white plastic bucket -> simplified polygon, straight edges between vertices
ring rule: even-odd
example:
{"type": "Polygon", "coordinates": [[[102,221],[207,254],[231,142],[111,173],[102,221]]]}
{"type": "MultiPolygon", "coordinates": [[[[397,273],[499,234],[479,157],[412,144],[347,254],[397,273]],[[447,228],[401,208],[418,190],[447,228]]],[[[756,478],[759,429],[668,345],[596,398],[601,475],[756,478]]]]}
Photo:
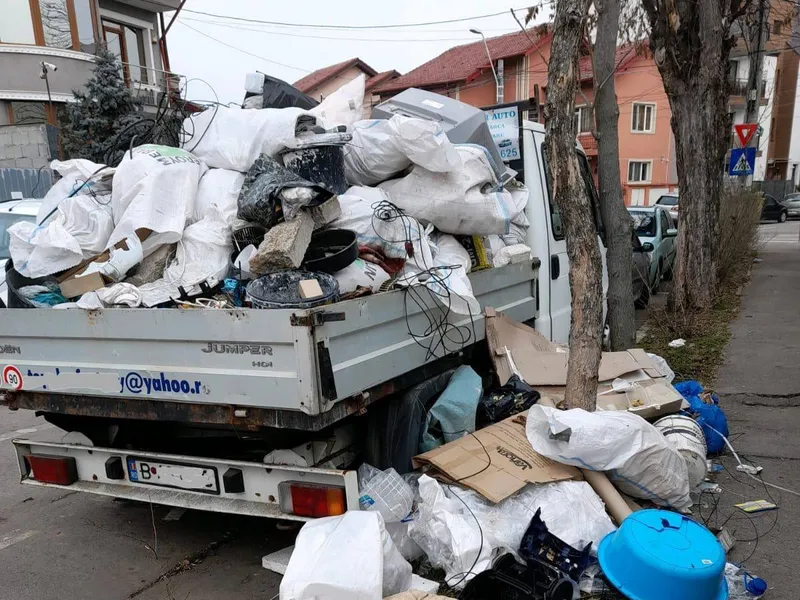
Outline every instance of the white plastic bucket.
{"type": "Polygon", "coordinates": [[[687,465],[690,489],[694,489],[704,480],[707,470],[707,464],[706,460],[707,448],[706,441],[701,427],[691,418],[672,414],[657,421],[653,424],[680,453],[684,458],[687,465]]]}

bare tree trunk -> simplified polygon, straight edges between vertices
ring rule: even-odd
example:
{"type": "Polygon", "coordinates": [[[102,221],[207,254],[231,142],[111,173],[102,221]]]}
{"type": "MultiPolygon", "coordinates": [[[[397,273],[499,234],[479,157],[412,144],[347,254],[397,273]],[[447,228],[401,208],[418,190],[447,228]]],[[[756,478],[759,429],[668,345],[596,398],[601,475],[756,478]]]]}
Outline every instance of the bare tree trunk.
{"type": "Polygon", "coordinates": [[[731,23],[746,10],[749,0],[717,0],[662,2],[658,0],[642,0],[651,27],[650,44],[668,96],[672,113],[671,123],[676,143],[676,163],[680,192],[679,229],[673,290],[669,302],[672,309],[682,310],[709,307],[713,301],[717,278],[718,230],[719,200],[724,170],[724,158],[730,133],[730,120],[728,116],[728,63],[732,40],[730,32],[731,23]]]}
{"type": "Polygon", "coordinates": [[[573,120],[578,74],[579,45],[581,41],[590,0],[560,0],[556,5],[553,39],[548,73],[547,103],[545,108],[546,124],[546,150],[554,195],[564,226],[570,270],[571,310],[570,346],[565,398],[567,405],[572,408],[595,409],[602,334],[602,266],[590,201],[579,169],[573,120]]]}
{"type": "Polygon", "coordinates": [[[624,204],[620,173],[618,129],[619,110],[615,90],[614,78],[617,40],[619,28],[620,0],[595,0],[595,8],[597,12],[596,37],[594,48],[594,105],[596,137],[598,142],[598,164],[600,207],[606,230],[607,253],[606,257],[609,281],[607,298],[611,345],[611,350],[624,350],[632,347],[635,342],[635,320],[632,285],[632,220],[624,204]]]}

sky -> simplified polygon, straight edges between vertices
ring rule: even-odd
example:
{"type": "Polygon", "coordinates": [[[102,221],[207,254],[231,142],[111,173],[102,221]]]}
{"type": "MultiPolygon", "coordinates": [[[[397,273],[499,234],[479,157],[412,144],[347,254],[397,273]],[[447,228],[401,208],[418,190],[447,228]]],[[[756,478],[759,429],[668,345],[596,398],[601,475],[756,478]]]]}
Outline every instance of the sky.
{"type": "Polygon", "coordinates": [[[188,77],[186,97],[191,100],[241,103],[244,96],[245,74],[257,70],[292,83],[317,69],[355,57],[360,58],[379,72],[392,69],[405,73],[452,47],[481,40],[478,35],[469,32],[470,28],[480,29],[488,38],[520,30],[509,11],[513,6],[522,20],[531,1],[506,6],[494,0],[404,0],[400,2],[303,0],[189,0],[166,36],[172,71],[188,77]],[[501,15],[458,22],[417,27],[379,28],[374,26],[425,23],[501,13],[501,15]],[[230,17],[296,24],[304,26],[269,25],[236,20],[230,17]],[[337,26],[364,27],[359,29],[344,29],[337,26]],[[226,17],[202,15],[199,11],[226,17]]]}

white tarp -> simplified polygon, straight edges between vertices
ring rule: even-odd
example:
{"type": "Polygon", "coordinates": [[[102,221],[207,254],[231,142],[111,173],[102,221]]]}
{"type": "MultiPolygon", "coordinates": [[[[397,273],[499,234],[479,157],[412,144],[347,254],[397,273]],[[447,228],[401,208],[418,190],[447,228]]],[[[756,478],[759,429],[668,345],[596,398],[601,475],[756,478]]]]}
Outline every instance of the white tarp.
{"type": "Polygon", "coordinates": [[[445,570],[447,584],[459,588],[477,574],[489,568],[496,557],[507,552],[516,553],[533,516],[540,507],[541,516],[549,531],[573,547],[581,549],[591,541],[595,549],[601,539],[615,528],[605,510],[603,502],[586,482],[567,481],[542,485],[529,485],[516,494],[497,504],[492,504],[474,491],[455,486],[444,485],[424,474],[419,480],[419,492],[421,499],[417,511],[409,525],[409,535],[423,550],[432,564],[445,570]]]}
{"type": "Polygon", "coordinates": [[[230,267],[230,258],[233,251],[230,225],[226,222],[222,213],[217,207],[212,205],[203,219],[187,227],[178,246],[175,259],[166,267],[163,279],[143,285],[139,288],[144,306],[153,306],[167,301],[179,295],[178,287],[183,287],[188,294],[200,292],[199,284],[207,280],[212,287],[224,278],[230,267]]]}
{"type": "Polygon", "coordinates": [[[147,256],[160,245],[176,242],[181,238],[188,218],[192,215],[199,182],[206,168],[202,161],[188,152],[177,148],[148,144],[137,147],[127,153],[114,174],[111,206],[116,226],[108,241],[107,247],[111,247],[118,242],[135,234],[137,230],[148,229],[153,232],[142,242],[143,254],[147,256]]]}
{"type": "Polygon", "coordinates": [[[425,223],[430,223],[445,233],[474,235],[507,234],[511,232],[511,225],[525,207],[520,208],[507,190],[502,189],[493,170],[491,161],[485,148],[474,145],[455,145],[456,150],[462,158],[463,167],[455,171],[444,173],[436,173],[416,165],[406,177],[381,183],[379,187],[387,191],[393,203],[413,217],[425,223]]]}
{"type": "Polygon", "coordinates": [[[353,139],[345,147],[345,176],[352,185],[374,185],[392,178],[413,164],[421,166],[432,172],[439,173],[460,170],[463,160],[438,123],[428,120],[396,115],[387,121],[381,119],[358,121],[353,127],[353,139]]]}
{"type": "Polygon", "coordinates": [[[408,590],[411,584],[412,566],[402,557],[389,536],[379,512],[350,511],[340,516],[315,519],[304,524],[295,541],[295,547],[280,585],[280,600],[377,600],[408,590]]]}
{"type": "Polygon", "coordinates": [[[53,160],[49,166],[62,177],[50,189],[43,199],[36,220],[37,224],[43,224],[44,219],[53,214],[54,210],[62,200],[68,197],[80,195],[104,195],[111,192],[110,179],[115,169],[84,159],[73,159],[65,161],[53,160]]]}
{"type": "Polygon", "coordinates": [[[558,462],[597,471],[604,471],[619,489],[631,496],[651,500],[657,504],[679,510],[690,508],[688,471],[685,460],[657,429],[638,415],[625,411],[608,411],[590,412],[580,409],[563,411],[535,404],[530,410],[527,418],[526,435],[534,449],[539,453],[558,462]]]}
{"type": "Polygon", "coordinates": [[[42,227],[28,221],[19,221],[8,228],[10,253],[16,270],[25,277],[35,278],[59,272],[73,267],[103,251],[113,227],[110,205],[111,196],[78,195],[61,200],[53,216],[42,227]]]}
{"type": "Polygon", "coordinates": [[[248,171],[260,154],[267,154],[275,159],[279,152],[287,147],[287,143],[295,138],[298,119],[304,116],[310,121],[316,120],[308,111],[296,108],[246,110],[234,107],[215,106],[184,120],[183,127],[185,132],[182,147],[206,163],[209,167],[233,170],[243,172],[248,171]]]}
{"type": "Polygon", "coordinates": [[[212,168],[206,171],[200,180],[192,214],[189,224],[197,222],[204,218],[211,205],[216,205],[221,211],[226,222],[232,224],[237,216],[238,207],[237,202],[241,188],[245,178],[245,174],[233,170],[212,168]]]}

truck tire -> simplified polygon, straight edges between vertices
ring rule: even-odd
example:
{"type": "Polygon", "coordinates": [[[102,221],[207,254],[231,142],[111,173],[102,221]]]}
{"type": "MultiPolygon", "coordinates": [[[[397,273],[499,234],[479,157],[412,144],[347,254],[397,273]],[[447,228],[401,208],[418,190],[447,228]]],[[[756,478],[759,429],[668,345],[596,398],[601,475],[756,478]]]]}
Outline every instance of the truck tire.
{"type": "Polygon", "coordinates": [[[368,412],[368,428],[365,449],[365,458],[367,463],[380,469],[394,468],[400,474],[412,471],[411,458],[419,453],[419,444],[428,409],[447,386],[455,369],[450,369],[415,386],[376,403],[368,412]]]}

